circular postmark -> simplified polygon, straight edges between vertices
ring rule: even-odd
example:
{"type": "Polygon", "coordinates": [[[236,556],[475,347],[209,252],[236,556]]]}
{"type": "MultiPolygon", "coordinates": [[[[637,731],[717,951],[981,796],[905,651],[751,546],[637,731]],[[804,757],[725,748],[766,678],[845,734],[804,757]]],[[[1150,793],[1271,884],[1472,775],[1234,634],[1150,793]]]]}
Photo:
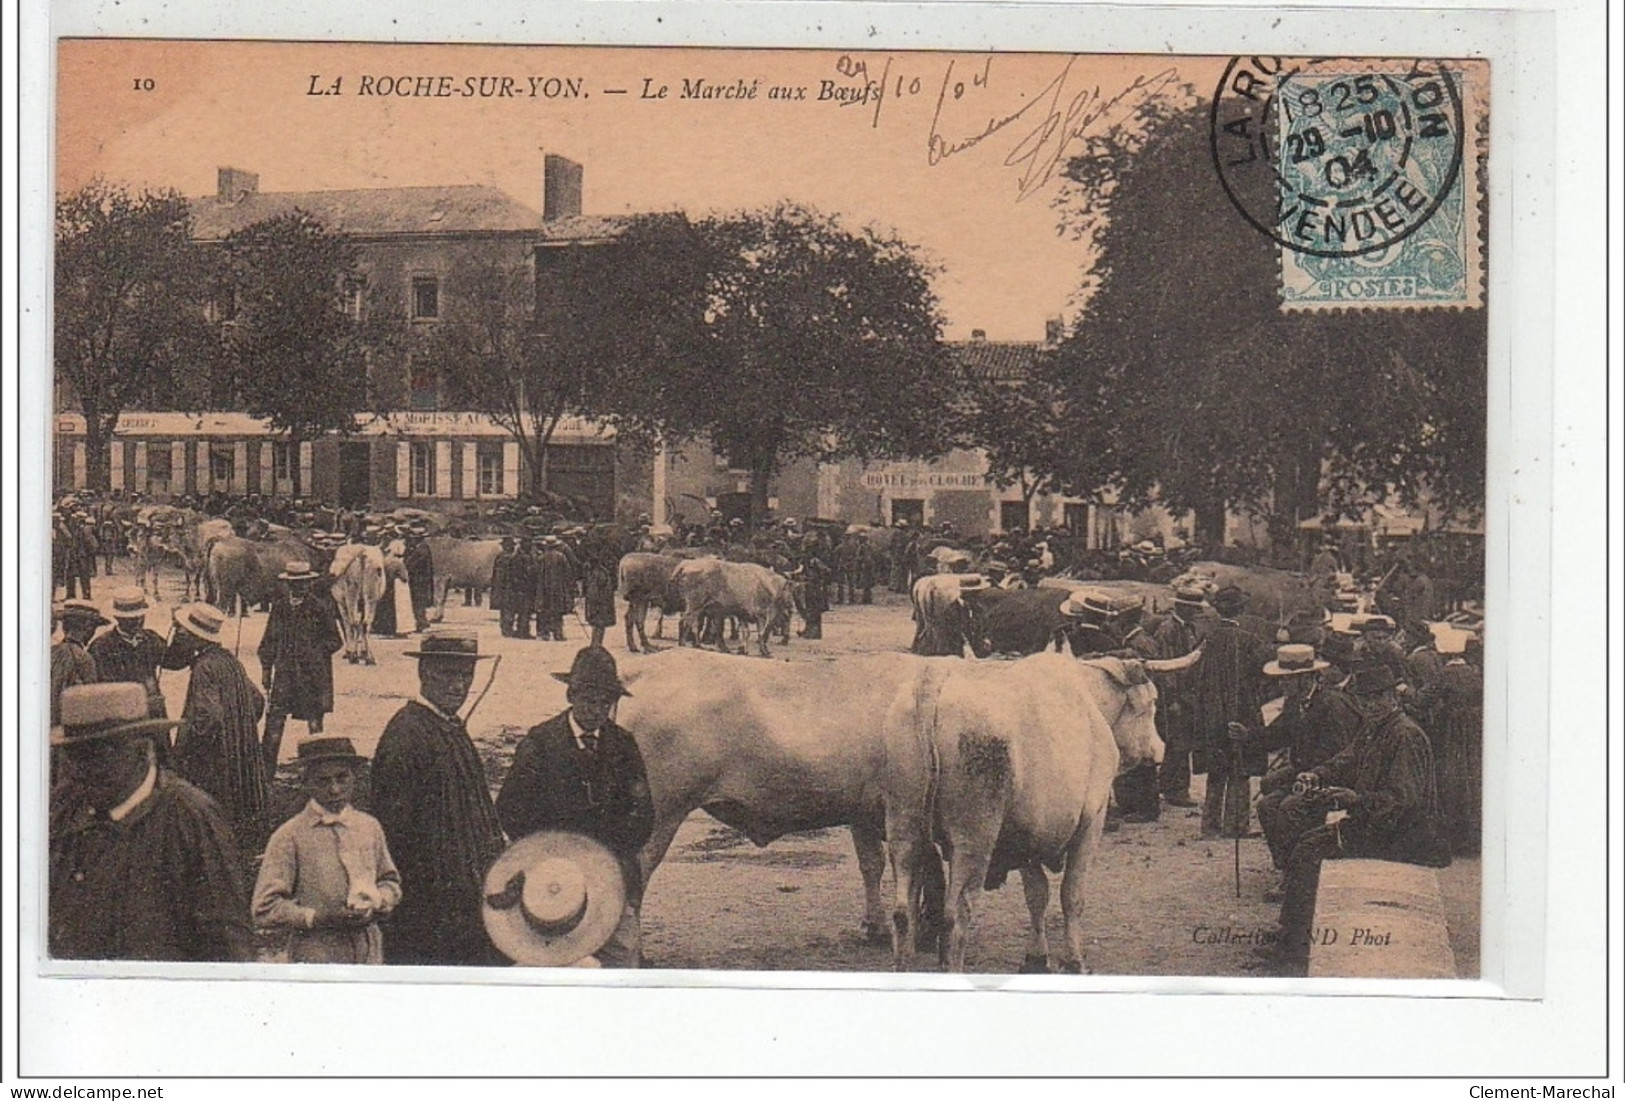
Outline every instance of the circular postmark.
{"type": "Polygon", "coordinates": [[[1372,61],[1339,58],[1298,61],[1272,57],[1232,58],[1214,95],[1210,113],[1210,146],[1215,168],[1229,200],[1252,226],[1290,250],[1321,257],[1352,257],[1384,251],[1418,231],[1433,215],[1458,181],[1464,144],[1464,114],[1458,76],[1436,60],[1372,61]]]}

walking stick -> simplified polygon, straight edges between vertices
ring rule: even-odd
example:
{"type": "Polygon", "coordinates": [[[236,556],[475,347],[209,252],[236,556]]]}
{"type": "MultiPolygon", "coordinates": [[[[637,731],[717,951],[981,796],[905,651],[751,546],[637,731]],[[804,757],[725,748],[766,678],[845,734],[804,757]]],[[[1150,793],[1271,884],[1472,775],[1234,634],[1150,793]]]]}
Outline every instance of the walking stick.
{"type": "Polygon", "coordinates": [[[239,603],[239,613],[237,617],[238,620],[233,654],[234,658],[240,658],[240,647],[242,639],[243,620],[245,617],[245,606],[239,603]]]}
{"type": "Polygon", "coordinates": [[[465,726],[475,711],[489,692],[494,683],[495,676],[503,656],[499,654],[494,657],[491,673],[485,686],[462,717],[462,721],[465,726]]]}
{"type": "MultiPolygon", "coordinates": [[[[1230,783],[1238,782],[1246,786],[1250,795],[1250,783],[1243,770],[1243,758],[1240,741],[1236,734],[1239,724],[1231,723],[1230,755],[1231,759],[1230,783]]],[[[1240,858],[1242,834],[1245,830],[1245,823],[1234,835],[1234,888],[1235,898],[1241,899],[1241,862],[1240,858]]]]}

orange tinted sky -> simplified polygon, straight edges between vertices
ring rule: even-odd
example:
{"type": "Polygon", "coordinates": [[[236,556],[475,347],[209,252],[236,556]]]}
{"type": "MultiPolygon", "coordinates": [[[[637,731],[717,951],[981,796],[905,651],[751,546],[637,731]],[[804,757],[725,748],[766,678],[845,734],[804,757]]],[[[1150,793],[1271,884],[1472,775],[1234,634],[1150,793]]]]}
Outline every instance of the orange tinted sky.
{"type": "MultiPolygon", "coordinates": [[[[1129,88],[1138,79],[1187,80],[1205,93],[1217,79],[1224,60],[1048,55],[511,47],[283,43],[67,40],[58,53],[57,186],[67,192],[97,174],[139,186],[172,186],[191,196],[213,194],[218,165],[258,171],[262,191],[487,183],[540,210],[542,153],[558,152],[585,165],[585,211],[602,214],[677,208],[698,212],[762,206],[785,197],[858,222],[875,222],[923,246],[945,269],[937,284],[954,338],[983,327],[993,339],[1040,339],[1045,318],[1065,311],[1087,257],[1081,245],[1057,233],[1056,182],[1020,157],[1020,144],[1055,110],[1123,97],[1096,125],[1122,117],[1151,90],[1129,88]],[[363,78],[446,77],[456,90],[470,78],[512,76],[518,98],[360,96],[363,78]],[[682,99],[684,77],[724,85],[762,80],[754,101],[682,99]],[[853,91],[886,75],[882,99],[848,106],[818,99],[823,80],[853,91]],[[529,97],[530,77],[580,77],[585,99],[529,97]],[[930,162],[932,134],[954,147],[1026,105],[1027,112],[985,139],[930,162]],[[770,85],[805,86],[807,99],[790,103],[766,98],[770,85]],[[340,96],[309,96],[312,76],[322,88],[343,77],[340,96]],[[670,88],[665,99],[643,99],[644,79],[670,88]]],[[[1053,140],[1027,146],[1042,161],[1067,150],[1053,140]]]]}

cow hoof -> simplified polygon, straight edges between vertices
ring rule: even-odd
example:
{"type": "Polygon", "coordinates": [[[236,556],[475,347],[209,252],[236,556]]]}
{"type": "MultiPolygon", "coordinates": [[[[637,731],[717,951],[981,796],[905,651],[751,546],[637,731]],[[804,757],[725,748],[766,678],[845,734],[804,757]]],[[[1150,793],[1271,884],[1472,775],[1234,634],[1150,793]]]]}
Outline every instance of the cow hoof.
{"type": "Polygon", "coordinates": [[[1046,974],[1050,973],[1047,956],[1035,954],[1026,954],[1024,958],[1018,973],[1023,974],[1046,974]]]}
{"type": "Polygon", "coordinates": [[[1081,961],[1073,960],[1062,960],[1058,969],[1059,973],[1077,975],[1088,973],[1088,969],[1083,965],[1081,961]]]}
{"type": "Polygon", "coordinates": [[[890,933],[885,923],[865,919],[860,926],[861,935],[866,944],[873,945],[889,945],[891,941],[890,933]]]}
{"type": "Polygon", "coordinates": [[[376,666],[376,659],[369,655],[362,659],[362,661],[365,665],[372,666],[376,666]]]}

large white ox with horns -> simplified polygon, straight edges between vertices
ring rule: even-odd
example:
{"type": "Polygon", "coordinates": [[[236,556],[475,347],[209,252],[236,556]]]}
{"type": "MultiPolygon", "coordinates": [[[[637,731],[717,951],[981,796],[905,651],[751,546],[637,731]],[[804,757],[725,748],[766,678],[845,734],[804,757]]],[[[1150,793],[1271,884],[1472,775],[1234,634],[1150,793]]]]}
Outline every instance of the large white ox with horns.
{"type": "MultiPolygon", "coordinates": [[[[790,832],[844,825],[851,827],[865,894],[864,928],[873,936],[890,927],[896,967],[909,967],[919,920],[918,884],[923,872],[939,867],[935,845],[949,853],[947,964],[962,971],[974,900],[994,869],[1018,868],[1029,878],[1030,904],[1047,867],[1061,871],[1071,968],[1081,964],[1083,877],[1104,819],[1111,781],[1121,767],[1161,756],[1154,725],[1155,690],[1146,675],[1180,663],[1084,662],[1054,653],[1008,662],[967,662],[895,653],[853,656],[817,663],[738,662],[715,654],[681,649],[626,663],[624,677],[633,695],[622,703],[619,722],[635,735],[646,763],[657,816],[654,832],[641,857],[646,881],[661,861],[684,818],[700,808],[762,846],[790,832]],[[880,890],[888,839],[898,887],[889,923],[880,890]]],[[[1032,955],[1045,952],[1041,904],[1035,908],[1032,955]]]]}

